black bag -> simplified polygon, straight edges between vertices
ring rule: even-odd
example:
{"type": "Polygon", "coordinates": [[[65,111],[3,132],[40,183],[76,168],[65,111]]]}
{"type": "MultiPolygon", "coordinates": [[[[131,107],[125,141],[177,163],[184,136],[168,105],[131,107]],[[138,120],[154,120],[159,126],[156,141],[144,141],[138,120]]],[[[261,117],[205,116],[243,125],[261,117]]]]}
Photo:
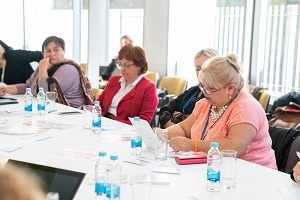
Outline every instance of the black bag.
{"type": "Polygon", "coordinates": [[[158,97],[159,99],[158,106],[156,107],[160,108],[165,105],[169,103],[169,100],[167,96],[168,94],[167,90],[163,88],[159,89],[158,90],[158,97]]]}

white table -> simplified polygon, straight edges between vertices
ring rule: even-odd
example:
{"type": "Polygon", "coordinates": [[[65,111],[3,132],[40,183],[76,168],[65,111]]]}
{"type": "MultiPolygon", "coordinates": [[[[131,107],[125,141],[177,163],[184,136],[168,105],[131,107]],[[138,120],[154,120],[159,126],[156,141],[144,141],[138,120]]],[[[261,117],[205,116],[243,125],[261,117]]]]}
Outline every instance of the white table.
{"type": "MultiPolygon", "coordinates": [[[[9,96],[16,97],[20,102],[19,104],[0,106],[1,120],[2,124],[5,118],[8,124],[17,124],[24,122],[39,120],[60,123],[70,124],[72,126],[63,130],[51,129],[44,133],[54,137],[41,141],[36,141],[29,139],[25,140],[19,135],[10,135],[0,134],[0,160],[3,165],[8,158],[17,159],[44,165],[77,171],[86,173],[86,176],[77,193],[75,199],[78,200],[93,199],[94,193],[94,185],[90,183],[90,178],[94,176],[94,161],[81,161],[61,158],[53,156],[58,154],[68,148],[86,149],[96,153],[100,150],[117,153],[122,167],[122,174],[132,174],[138,172],[151,172],[154,167],[158,165],[165,165],[182,169],[182,174],[167,174],[170,183],[166,185],[151,185],[151,199],[155,200],[164,199],[180,200],[205,199],[266,199],[278,200],[287,199],[291,200],[300,198],[300,185],[293,182],[287,174],[238,159],[237,166],[237,185],[235,190],[229,191],[222,190],[219,192],[207,192],[205,188],[206,178],[206,164],[190,165],[181,166],[176,164],[174,158],[170,158],[166,161],[154,162],[145,166],[141,166],[123,162],[130,156],[130,141],[118,142],[104,141],[100,142],[98,136],[94,135],[90,132],[84,131],[82,127],[82,114],[61,116],[56,113],[47,114],[44,116],[35,115],[31,117],[26,117],[21,114],[3,117],[3,114],[7,111],[12,113],[23,110],[23,95],[9,96]],[[3,146],[20,144],[22,148],[16,151],[9,153],[3,151],[3,146]]],[[[103,118],[103,123],[104,127],[115,127],[119,129],[104,131],[102,135],[109,135],[130,134],[130,126],[107,118],[103,118]]],[[[122,199],[130,199],[131,186],[123,183],[121,191],[122,199]]],[[[58,112],[76,110],[76,109],[58,104],[55,105],[58,112]]],[[[144,151],[143,155],[150,158],[155,158],[150,152],[144,151]]],[[[34,98],[34,111],[36,114],[36,103],[34,98]]]]}

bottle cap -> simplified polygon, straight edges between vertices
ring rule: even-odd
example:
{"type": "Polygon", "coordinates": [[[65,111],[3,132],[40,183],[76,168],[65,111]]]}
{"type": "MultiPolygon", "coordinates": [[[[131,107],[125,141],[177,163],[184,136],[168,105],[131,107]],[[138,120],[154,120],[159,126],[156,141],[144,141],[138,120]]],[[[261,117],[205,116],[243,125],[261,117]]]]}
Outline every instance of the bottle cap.
{"type": "Polygon", "coordinates": [[[110,160],[114,160],[112,161],[118,160],[118,155],[113,154],[111,155],[110,156],[110,160]]]}
{"type": "Polygon", "coordinates": [[[40,87],[39,90],[39,92],[43,92],[44,90],[44,88],[40,87]]]}
{"type": "Polygon", "coordinates": [[[214,148],[218,148],[218,142],[211,142],[211,145],[210,146],[214,148]]]}
{"type": "Polygon", "coordinates": [[[100,151],[98,155],[101,157],[105,157],[107,155],[106,152],[102,151],[100,151]]]}
{"type": "Polygon", "coordinates": [[[26,88],[26,92],[31,91],[31,88],[26,88]]]}
{"type": "Polygon", "coordinates": [[[140,119],[140,117],[139,116],[135,116],[134,119],[134,121],[139,121],[140,119]]]}
{"type": "Polygon", "coordinates": [[[99,101],[94,101],[94,105],[99,105],[99,101]]]}

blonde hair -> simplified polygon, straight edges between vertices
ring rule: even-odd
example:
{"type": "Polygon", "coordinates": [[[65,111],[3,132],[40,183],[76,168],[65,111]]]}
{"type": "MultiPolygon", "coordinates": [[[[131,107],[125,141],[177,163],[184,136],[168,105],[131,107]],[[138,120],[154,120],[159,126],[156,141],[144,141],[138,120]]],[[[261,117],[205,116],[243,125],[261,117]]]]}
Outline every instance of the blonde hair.
{"type": "Polygon", "coordinates": [[[35,176],[16,167],[10,165],[6,165],[5,167],[0,168],[0,200],[39,200],[47,198],[45,194],[42,190],[41,185],[41,181],[35,176]]]}
{"type": "Polygon", "coordinates": [[[210,48],[205,48],[207,49],[203,49],[198,52],[195,56],[194,60],[195,62],[198,57],[199,59],[199,57],[204,55],[210,58],[215,56],[219,55],[218,51],[214,49],[210,48]]]}
{"type": "Polygon", "coordinates": [[[205,79],[209,87],[214,88],[221,88],[230,84],[235,84],[237,88],[237,92],[239,92],[244,86],[244,79],[241,71],[242,67],[241,63],[238,62],[238,58],[236,54],[231,53],[226,56],[216,56],[204,62],[198,77],[200,82],[204,79],[205,79]]]}

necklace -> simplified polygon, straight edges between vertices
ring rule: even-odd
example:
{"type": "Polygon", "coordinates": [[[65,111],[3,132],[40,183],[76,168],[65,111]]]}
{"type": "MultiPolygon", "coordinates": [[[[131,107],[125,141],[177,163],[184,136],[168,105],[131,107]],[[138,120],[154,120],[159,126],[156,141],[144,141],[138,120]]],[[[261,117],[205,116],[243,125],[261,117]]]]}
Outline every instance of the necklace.
{"type": "Polygon", "coordinates": [[[228,107],[228,105],[223,106],[220,110],[220,111],[217,112],[215,111],[217,107],[216,106],[212,106],[211,109],[211,111],[210,116],[213,122],[216,122],[223,114],[228,107]]]}

